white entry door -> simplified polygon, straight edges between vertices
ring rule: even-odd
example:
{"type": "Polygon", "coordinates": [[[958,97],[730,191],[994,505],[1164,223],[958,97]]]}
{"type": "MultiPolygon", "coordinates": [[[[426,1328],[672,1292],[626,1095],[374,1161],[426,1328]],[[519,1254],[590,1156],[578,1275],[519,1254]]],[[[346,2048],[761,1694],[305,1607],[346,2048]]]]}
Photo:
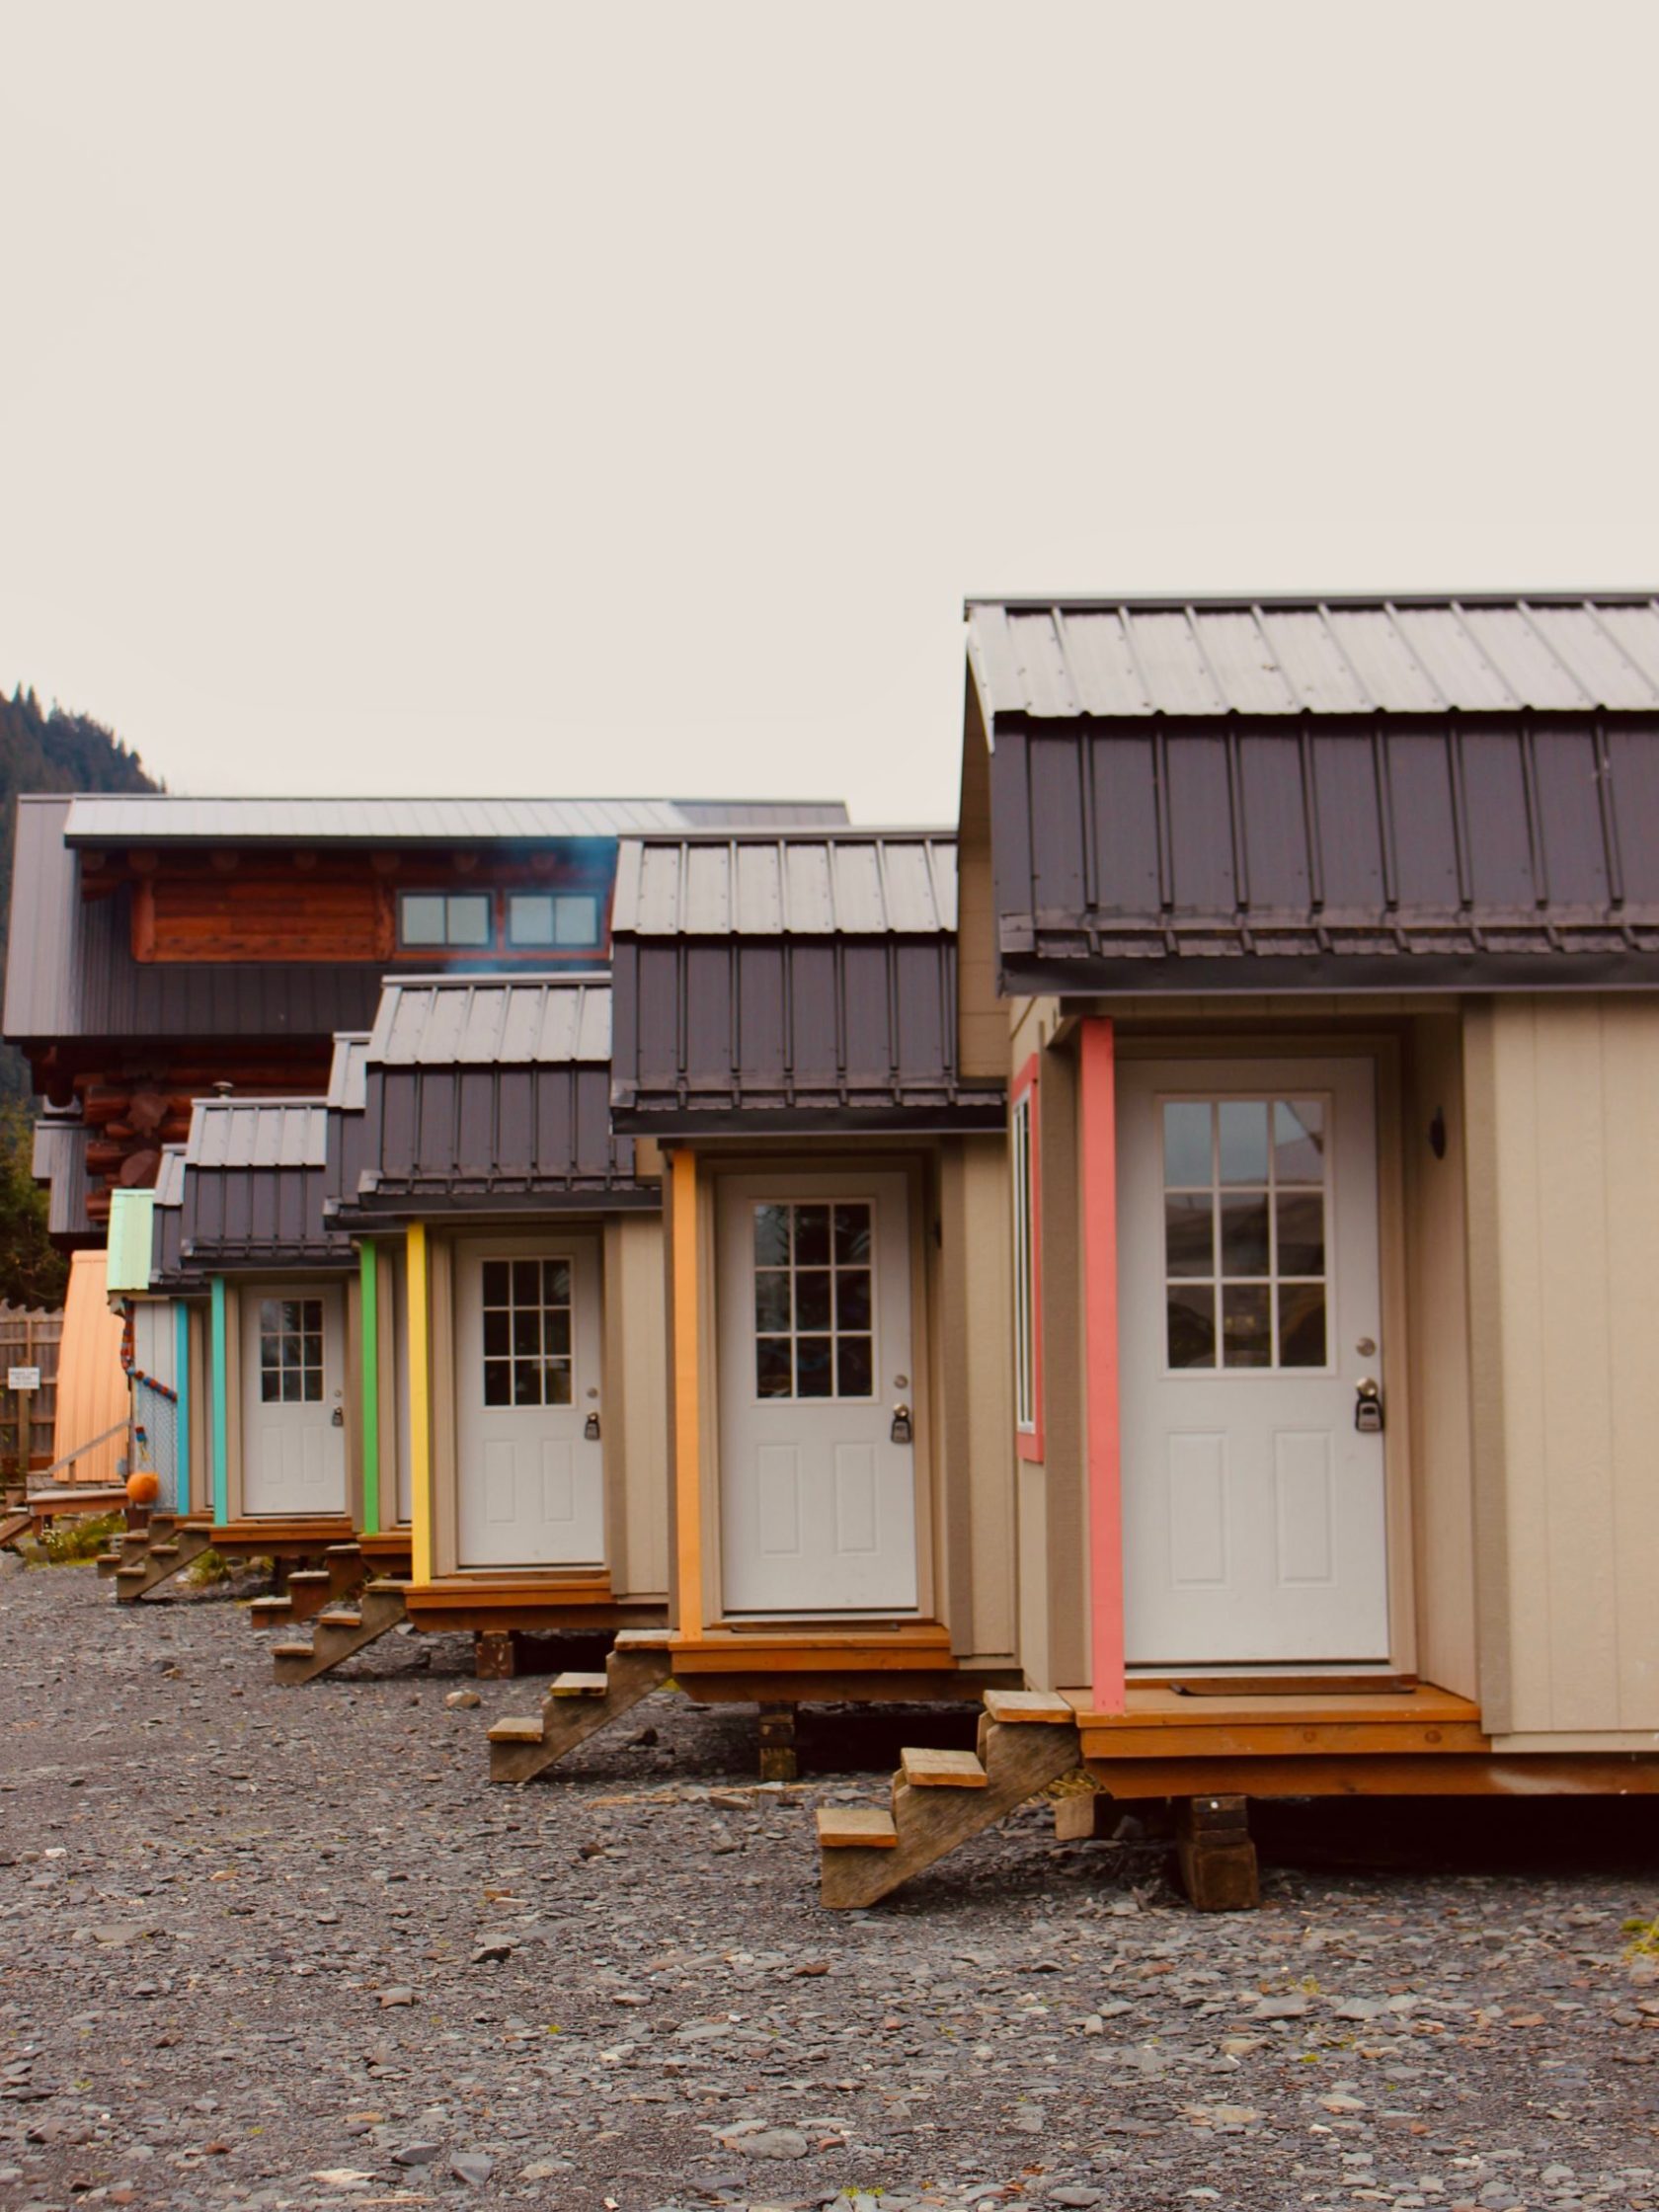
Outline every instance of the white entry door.
{"type": "Polygon", "coordinates": [[[531,1254],[522,1247],[463,1243],[457,1255],[458,1564],[462,1567],[598,1565],[604,1559],[604,1524],[598,1262],[592,1238],[574,1238],[531,1254]]]}
{"type": "Polygon", "coordinates": [[[321,1516],[341,1514],[346,1510],[344,1296],[338,1287],[295,1290],[249,1288],[242,1292],[243,1369],[243,1440],[242,1510],[247,1516],[321,1516]]]}
{"type": "Polygon", "coordinates": [[[1374,1064],[1342,1062],[1127,1064],[1119,1068],[1118,1146],[1120,1375],[1127,1658],[1134,1665],[1178,1668],[1204,1664],[1379,1661],[1389,1657],[1383,1435],[1356,1424],[1361,1394],[1383,1389],[1374,1064]]]}
{"type": "Polygon", "coordinates": [[[719,1321],[723,1598],[726,1612],[908,1612],[917,1605],[915,1460],[908,1183],[900,1174],[731,1179],[723,1185],[720,1210],[719,1321]]]}

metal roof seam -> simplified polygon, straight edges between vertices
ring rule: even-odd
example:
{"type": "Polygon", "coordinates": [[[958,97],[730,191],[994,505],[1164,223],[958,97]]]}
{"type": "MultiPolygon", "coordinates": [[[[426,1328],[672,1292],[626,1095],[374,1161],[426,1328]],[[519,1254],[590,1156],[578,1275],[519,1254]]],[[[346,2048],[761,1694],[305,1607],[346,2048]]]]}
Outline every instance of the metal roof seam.
{"type": "Polygon", "coordinates": [[[1539,625],[1527,600],[1523,598],[1517,601],[1517,612],[1529,631],[1543,651],[1565,674],[1579,694],[1580,704],[1592,710],[1599,704],[1590,688],[1539,625]]]}
{"type": "Polygon", "coordinates": [[[1450,608],[1464,638],[1475,655],[1490,672],[1501,690],[1507,694],[1515,707],[1520,710],[1525,704],[1500,668],[1483,646],[1466,618],[1462,600],[1453,599],[1450,603],[1450,608]]]}

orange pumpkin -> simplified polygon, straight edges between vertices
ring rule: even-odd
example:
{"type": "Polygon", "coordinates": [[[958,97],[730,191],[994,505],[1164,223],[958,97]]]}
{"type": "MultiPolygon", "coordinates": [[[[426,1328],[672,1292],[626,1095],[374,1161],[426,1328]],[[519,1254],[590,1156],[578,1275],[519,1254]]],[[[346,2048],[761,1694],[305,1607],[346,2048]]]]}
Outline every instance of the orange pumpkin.
{"type": "Polygon", "coordinates": [[[159,1496],[161,1487],[159,1475],[152,1469],[137,1469],[130,1474],[125,1485],[127,1500],[133,1507],[153,1504],[159,1496]]]}

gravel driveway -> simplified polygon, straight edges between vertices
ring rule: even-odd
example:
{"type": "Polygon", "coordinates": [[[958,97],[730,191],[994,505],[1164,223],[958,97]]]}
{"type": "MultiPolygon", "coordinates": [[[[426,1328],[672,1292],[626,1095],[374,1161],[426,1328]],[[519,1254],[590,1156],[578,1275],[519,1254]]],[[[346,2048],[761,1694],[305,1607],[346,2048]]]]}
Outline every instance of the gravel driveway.
{"type": "MultiPolygon", "coordinates": [[[[1155,1841],[1056,1847],[1050,1820],[1030,1809],[868,1916],[827,1917],[817,1905],[811,1806],[829,1794],[872,1796],[903,1732],[819,1719],[807,1743],[814,1778],[799,1789],[755,1789],[753,1718],[662,1696],[522,1793],[486,1786],[485,1724],[536,1696],[536,1683],[479,1685],[481,1705],[445,1705],[471,1689],[465,1640],[395,1635],[320,1684],[278,1692],[244,1609],[213,1593],[119,1610],[88,1569],[0,1569],[0,2206],[515,2203],[568,2208],[822,2204],[865,2191],[859,2212],[915,2204],[1148,2207],[1659,2205],[1659,1968],[1624,1926],[1659,1912],[1659,1821],[1645,1805],[1280,1809],[1267,1832],[1263,1911],[1200,1919],[1172,1898],[1155,1841]]],[[[947,1715],[926,1715],[928,1741],[951,1741],[947,1715]]]]}

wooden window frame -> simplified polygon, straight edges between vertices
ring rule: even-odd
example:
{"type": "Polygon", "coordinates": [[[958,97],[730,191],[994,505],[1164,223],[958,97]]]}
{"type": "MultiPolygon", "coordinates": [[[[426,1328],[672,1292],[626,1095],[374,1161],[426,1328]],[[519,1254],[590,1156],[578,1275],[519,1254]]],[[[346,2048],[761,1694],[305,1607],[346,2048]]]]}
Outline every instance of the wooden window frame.
{"type": "Polygon", "coordinates": [[[1038,1055],[1033,1054],[1016,1074],[1010,1093],[1010,1161],[1012,1184],[1015,1446],[1019,1461],[1039,1463],[1045,1459],[1042,1240],[1042,1176],[1039,1103],[1040,1085],[1038,1055]],[[1023,1191],[1020,1177],[1021,1149],[1015,1133],[1022,1118],[1025,1131],[1023,1191]],[[1022,1418],[1021,1400],[1029,1374],[1029,1404],[1022,1418]],[[1029,1294],[1021,1301],[1021,1280],[1029,1280],[1029,1294]],[[1029,1251],[1029,1271],[1021,1248],[1022,1234],[1029,1251]]]}

